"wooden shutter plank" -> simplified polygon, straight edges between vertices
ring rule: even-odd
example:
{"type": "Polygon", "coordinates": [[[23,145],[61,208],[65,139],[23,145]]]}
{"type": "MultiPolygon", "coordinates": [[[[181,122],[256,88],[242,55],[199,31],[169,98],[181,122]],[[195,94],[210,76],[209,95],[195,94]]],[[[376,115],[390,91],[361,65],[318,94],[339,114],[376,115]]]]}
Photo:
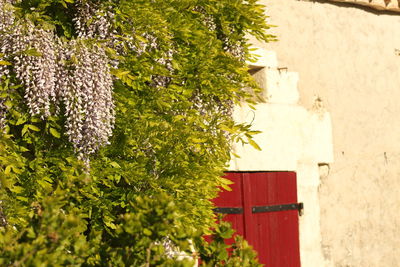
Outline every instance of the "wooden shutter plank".
{"type": "MultiPolygon", "coordinates": [[[[226,207],[233,208],[243,208],[242,185],[242,177],[241,173],[235,172],[227,172],[224,177],[235,183],[230,186],[233,191],[228,191],[224,190],[220,192],[218,197],[215,199],[213,201],[216,207],[222,208],[226,207]]],[[[225,214],[224,220],[228,221],[232,223],[232,227],[236,230],[236,234],[244,236],[244,213],[237,214],[225,214]]],[[[229,240],[228,243],[232,243],[233,240],[229,240]]]]}
{"type": "MultiPolygon", "coordinates": [[[[298,210],[289,210],[287,211],[282,211],[259,213],[252,214],[253,220],[253,229],[254,233],[252,235],[258,237],[251,243],[259,254],[259,261],[269,267],[300,267],[299,246],[298,219],[298,210]]],[[[297,195],[296,174],[292,172],[261,172],[251,174],[250,185],[252,189],[251,202],[252,206],[262,206],[288,204],[297,202],[297,195]]]]}

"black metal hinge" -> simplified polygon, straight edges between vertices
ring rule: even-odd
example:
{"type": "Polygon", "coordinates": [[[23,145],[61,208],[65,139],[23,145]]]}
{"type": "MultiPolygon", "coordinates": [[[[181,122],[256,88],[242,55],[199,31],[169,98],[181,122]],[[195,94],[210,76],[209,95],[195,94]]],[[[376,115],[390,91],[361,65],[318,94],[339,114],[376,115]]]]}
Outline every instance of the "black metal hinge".
{"type": "Polygon", "coordinates": [[[252,207],[252,213],[275,212],[278,211],[297,210],[298,210],[300,217],[303,213],[304,205],[303,203],[292,203],[290,204],[275,205],[265,206],[258,206],[252,207]]]}
{"type": "Polygon", "coordinates": [[[219,208],[214,208],[213,211],[217,213],[228,214],[241,214],[243,213],[243,209],[242,208],[228,207],[217,207],[219,208]]]}
{"type": "MultiPolygon", "coordinates": [[[[303,203],[293,203],[291,204],[274,205],[266,206],[256,206],[252,207],[252,213],[277,212],[277,211],[298,210],[300,217],[303,213],[304,207],[303,203]]],[[[213,209],[214,212],[224,214],[242,214],[243,212],[243,208],[233,207],[218,207],[213,209]]]]}

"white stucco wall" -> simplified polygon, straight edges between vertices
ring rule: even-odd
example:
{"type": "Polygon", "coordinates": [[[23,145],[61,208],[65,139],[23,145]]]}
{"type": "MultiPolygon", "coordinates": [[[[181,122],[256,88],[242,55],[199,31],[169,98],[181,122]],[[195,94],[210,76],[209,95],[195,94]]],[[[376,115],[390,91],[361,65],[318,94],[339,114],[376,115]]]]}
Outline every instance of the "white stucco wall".
{"type": "Polygon", "coordinates": [[[320,105],[308,110],[298,104],[299,96],[297,85],[299,78],[298,73],[278,69],[278,63],[275,52],[260,50],[255,53],[261,56],[255,66],[263,68],[257,72],[257,80],[261,87],[265,88],[264,94],[267,98],[266,103],[259,103],[254,110],[246,106],[236,107],[234,113],[234,117],[237,122],[251,123],[253,129],[262,131],[261,134],[256,135],[254,139],[263,150],[259,151],[248,145],[235,144],[233,151],[241,158],[233,158],[230,164],[230,171],[293,171],[297,172],[298,196],[299,202],[303,202],[305,207],[304,215],[300,217],[299,227],[300,233],[300,250],[302,266],[325,266],[321,244],[320,215],[318,195],[319,180],[319,163],[331,163],[333,159],[331,119],[329,113],[320,105]]]}
{"type": "MultiPolygon", "coordinates": [[[[300,103],[306,107],[311,107],[314,94],[320,96],[331,114],[333,129],[334,153],[335,162],[331,164],[328,176],[326,166],[320,171],[324,173],[319,190],[321,214],[322,248],[327,265],[329,261],[332,266],[377,267],[388,266],[393,267],[400,266],[400,214],[397,209],[400,202],[400,123],[398,118],[400,111],[398,100],[400,96],[400,58],[395,50],[400,48],[400,15],[380,15],[352,7],[342,7],[310,1],[284,0],[264,0],[260,2],[267,4],[267,13],[270,17],[269,22],[278,26],[272,30],[278,35],[278,42],[260,46],[276,51],[279,56],[280,67],[288,67],[299,72],[300,103]]],[[[318,262],[305,267],[321,266],[318,262]]]]}

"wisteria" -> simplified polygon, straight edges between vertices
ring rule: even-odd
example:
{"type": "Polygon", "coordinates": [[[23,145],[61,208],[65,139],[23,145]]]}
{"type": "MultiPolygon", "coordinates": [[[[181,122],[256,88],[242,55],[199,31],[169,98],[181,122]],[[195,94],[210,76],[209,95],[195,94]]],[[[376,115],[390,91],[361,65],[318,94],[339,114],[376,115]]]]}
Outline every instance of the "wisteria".
{"type": "Polygon", "coordinates": [[[112,27],[112,21],[115,15],[111,10],[111,8],[104,10],[100,10],[99,4],[92,1],[88,1],[78,0],[75,5],[77,11],[73,20],[75,24],[75,30],[77,31],[78,37],[83,38],[96,38],[102,40],[111,40],[115,39],[116,31],[112,27]]]}
{"type": "MultiPolygon", "coordinates": [[[[112,22],[115,17],[111,7],[107,6],[101,7],[101,3],[94,1],[88,1],[78,0],[75,4],[77,10],[73,19],[75,28],[79,37],[86,39],[96,38],[104,41],[107,46],[113,49],[117,55],[126,55],[126,52],[133,53],[140,55],[147,51],[159,50],[159,44],[156,36],[150,33],[142,33],[141,36],[145,41],[138,41],[133,38],[135,29],[132,29],[132,35],[122,35],[114,28],[112,22]]],[[[160,58],[156,59],[157,63],[164,65],[169,72],[173,70],[171,62],[174,51],[171,49],[160,58]]],[[[170,81],[170,77],[163,75],[153,75],[151,86],[158,87],[166,87],[170,81]]],[[[116,68],[119,62],[114,59],[110,61],[112,67],[116,68]]]]}
{"type": "MultiPolygon", "coordinates": [[[[2,62],[0,65],[0,83],[9,75],[10,69],[8,65],[5,57],[9,51],[11,47],[10,46],[10,39],[7,33],[11,31],[14,23],[14,17],[12,14],[12,10],[10,9],[10,5],[12,1],[0,0],[0,61],[2,62]]],[[[7,108],[5,104],[6,97],[1,96],[0,99],[0,129],[4,129],[7,112],[7,108]]]]}
{"type": "Polygon", "coordinates": [[[2,203],[2,201],[0,201],[0,227],[4,227],[7,226],[8,222],[7,223],[7,219],[3,211],[3,209],[1,205],[2,203]]]}
{"type": "Polygon", "coordinates": [[[13,34],[13,47],[14,53],[13,62],[14,70],[18,79],[21,80],[25,88],[25,93],[24,97],[32,116],[39,115],[43,118],[53,115],[50,108],[57,103],[56,81],[57,83],[56,70],[57,66],[56,57],[57,52],[55,42],[55,37],[52,31],[40,29],[35,27],[28,22],[25,29],[21,26],[16,28],[17,32],[13,34]]]}
{"type": "MultiPolygon", "coordinates": [[[[107,46],[121,56],[128,51],[140,55],[146,51],[155,51],[160,49],[157,37],[150,33],[141,33],[142,41],[132,39],[133,34],[125,37],[120,35],[113,27],[114,14],[111,7],[101,6],[101,2],[79,0],[74,3],[75,10],[73,22],[76,33],[76,38],[71,40],[60,39],[54,30],[45,29],[25,19],[16,20],[12,8],[13,0],[0,0],[0,60],[9,60],[12,66],[0,65],[0,77],[15,77],[24,87],[24,98],[30,114],[45,119],[50,116],[59,114],[60,110],[64,110],[66,135],[81,159],[88,161],[89,155],[95,152],[102,146],[108,143],[114,124],[114,109],[112,97],[113,80],[110,71],[110,66],[117,67],[119,62],[106,56],[105,50],[107,46]],[[92,40],[101,40],[101,42],[92,42],[92,40]]],[[[150,86],[160,88],[167,87],[171,80],[169,73],[173,73],[172,61],[175,52],[172,47],[155,60],[160,64],[165,66],[166,72],[162,74],[153,74],[150,86]]],[[[0,101],[0,127],[5,123],[7,110],[3,97],[0,101]]],[[[216,27],[212,17],[205,14],[203,9],[199,8],[199,12],[205,16],[205,24],[213,31],[216,27]]],[[[200,106],[204,106],[202,100],[192,99],[200,106]]]]}
{"type": "MultiPolygon", "coordinates": [[[[222,38],[223,44],[223,49],[235,57],[241,60],[244,60],[244,56],[245,54],[244,50],[243,43],[239,42],[233,43],[232,42],[227,36],[223,36],[222,38]]],[[[202,21],[204,25],[208,28],[210,32],[215,32],[217,29],[217,25],[215,21],[215,18],[209,14],[207,12],[204,7],[200,6],[196,6],[193,10],[200,13],[202,16],[202,21]]]]}
{"type": "Polygon", "coordinates": [[[114,123],[114,108],[112,98],[112,89],[113,83],[108,64],[108,59],[103,48],[95,45],[91,46],[83,45],[76,41],[71,41],[65,57],[70,62],[73,57],[76,62],[71,67],[65,68],[65,72],[61,73],[60,81],[66,84],[66,90],[63,91],[62,96],[65,106],[67,119],[66,126],[69,139],[73,144],[82,159],[87,160],[86,155],[93,153],[101,146],[108,143],[108,138],[111,136],[114,123]]]}
{"type": "Polygon", "coordinates": [[[224,38],[224,50],[240,60],[243,61],[245,60],[245,53],[243,44],[240,42],[232,43],[228,38],[224,38]]]}
{"type": "Polygon", "coordinates": [[[215,31],[217,27],[215,23],[214,18],[210,15],[208,14],[204,7],[200,6],[197,6],[193,8],[193,11],[199,12],[203,16],[202,21],[207,28],[212,32],[214,32],[215,31]]]}
{"type": "MultiPolygon", "coordinates": [[[[77,39],[70,40],[60,39],[53,30],[45,30],[26,20],[16,20],[11,7],[12,1],[0,0],[0,61],[10,60],[11,66],[0,64],[0,79],[9,78],[13,75],[25,88],[24,98],[30,114],[44,119],[56,114],[61,110],[60,106],[64,106],[66,121],[65,129],[69,140],[80,158],[88,163],[89,155],[95,152],[102,146],[108,143],[114,124],[114,108],[112,96],[113,82],[109,67],[110,61],[101,45],[90,44],[86,39],[95,37],[106,38],[99,32],[107,31],[108,25],[103,27],[99,23],[86,29],[78,28],[80,35],[77,39]]],[[[0,125],[3,129],[7,112],[4,98],[0,98],[0,125]]]]}

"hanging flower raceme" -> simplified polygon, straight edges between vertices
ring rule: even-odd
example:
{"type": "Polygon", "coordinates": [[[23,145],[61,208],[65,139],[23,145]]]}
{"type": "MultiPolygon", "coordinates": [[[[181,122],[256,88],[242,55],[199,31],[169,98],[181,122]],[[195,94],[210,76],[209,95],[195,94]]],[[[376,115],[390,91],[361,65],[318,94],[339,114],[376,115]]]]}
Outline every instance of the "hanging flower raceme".
{"type": "MultiPolygon", "coordinates": [[[[100,2],[77,0],[74,4],[76,12],[73,21],[78,37],[82,39],[95,39],[104,41],[104,46],[114,49],[117,55],[120,55],[124,49],[125,38],[121,38],[113,26],[113,22],[115,14],[110,6],[101,8],[100,2]]],[[[118,68],[119,61],[114,57],[108,61],[113,68],[118,68]]]]}
{"type": "Polygon", "coordinates": [[[12,6],[9,4],[13,1],[2,1],[0,9],[0,30],[1,36],[0,38],[1,52],[4,57],[12,62],[12,68],[6,65],[1,67],[0,74],[3,78],[9,78],[11,70],[25,87],[25,93],[24,97],[29,108],[29,112],[34,116],[39,115],[43,118],[47,117],[51,115],[51,104],[56,102],[55,81],[55,76],[56,62],[55,58],[56,50],[54,41],[55,37],[52,31],[41,29],[36,27],[31,23],[25,20],[17,21],[13,13],[12,6]]]}
{"type": "Polygon", "coordinates": [[[24,97],[28,106],[32,116],[38,115],[44,118],[55,114],[50,110],[57,105],[56,76],[56,70],[57,66],[56,57],[57,52],[54,33],[48,30],[44,30],[36,27],[28,22],[25,27],[18,27],[19,32],[16,33],[14,39],[14,70],[18,79],[20,79],[25,87],[25,93],[24,97]]]}
{"type": "Polygon", "coordinates": [[[108,64],[108,59],[103,48],[96,45],[89,46],[82,41],[72,41],[64,46],[64,52],[66,65],[60,73],[61,77],[58,79],[63,85],[62,98],[65,105],[66,127],[69,139],[82,159],[87,160],[88,155],[97,151],[99,147],[108,143],[108,140],[112,133],[114,122],[114,107],[112,99],[112,93],[113,83],[108,64]]]}
{"type": "Polygon", "coordinates": [[[79,38],[94,38],[102,40],[112,40],[116,33],[112,27],[112,21],[115,15],[111,10],[111,7],[104,10],[100,10],[100,4],[89,1],[79,0],[75,2],[76,11],[76,15],[73,20],[75,24],[75,28],[79,38]]]}
{"type": "MultiPolygon", "coordinates": [[[[8,0],[0,0],[0,60],[4,60],[5,57],[12,52],[13,48],[13,41],[14,33],[17,27],[19,27],[15,25],[15,18],[13,12],[12,6],[11,4],[16,1],[8,0]]],[[[0,77],[8,75],[10,68],[4,64],[0,64],[0,77]]]]}
{"type": "MultiPolygon", "coordinates": [[[[13,27],[15,20],[13,14],[12,7],[10,4],[14,1],[6,0],[0,0],[0,86],[5,79],[9,76],[10,70],[6,57],[9,53],[12,47],[12,38],[9,34],[13,32],[13,27]]],[[[3,94],[6,93],[3,89],[0,93],[0,129],[4,129],[7,112],[7,108],[5,104],[6,98],[3,94]]]]}

